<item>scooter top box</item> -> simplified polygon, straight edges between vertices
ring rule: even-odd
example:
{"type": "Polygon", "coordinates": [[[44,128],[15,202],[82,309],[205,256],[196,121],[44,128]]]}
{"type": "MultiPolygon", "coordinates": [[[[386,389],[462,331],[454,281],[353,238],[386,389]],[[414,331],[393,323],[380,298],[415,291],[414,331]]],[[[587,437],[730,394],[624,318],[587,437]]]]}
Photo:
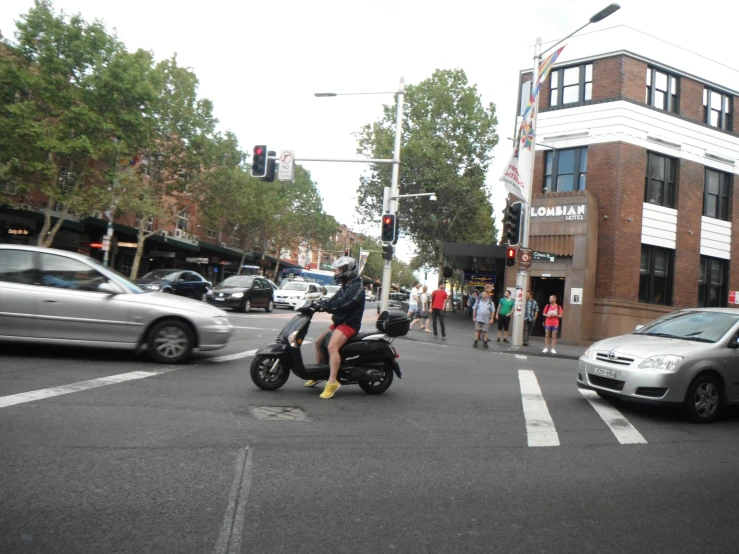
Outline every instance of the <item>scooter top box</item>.
{"type": "Polygon", "coordinates": [[[378,318],[376,323],[376,327],[379,331],[383,332],[392,337],[398,337],[405,336],[409,330],[411,321],[403,311],[399,310],[388,310],[381,313],[378,318]]]}

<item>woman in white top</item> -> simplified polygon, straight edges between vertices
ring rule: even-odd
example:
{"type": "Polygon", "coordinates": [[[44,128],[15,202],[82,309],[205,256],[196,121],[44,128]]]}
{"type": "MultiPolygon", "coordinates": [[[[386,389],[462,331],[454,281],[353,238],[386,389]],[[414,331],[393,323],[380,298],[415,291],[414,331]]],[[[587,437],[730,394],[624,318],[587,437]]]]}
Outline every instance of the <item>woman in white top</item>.
{"type": "Polygon", "coordinates": [[[413,323],[419,322],[420,329],[430,333],[431,332],[428,328],[429,308],[429,303],[430,299],[427,293],[428,287],[424,286],[418,297],[418,308],[410,325],[412,329],[413,323]]]}

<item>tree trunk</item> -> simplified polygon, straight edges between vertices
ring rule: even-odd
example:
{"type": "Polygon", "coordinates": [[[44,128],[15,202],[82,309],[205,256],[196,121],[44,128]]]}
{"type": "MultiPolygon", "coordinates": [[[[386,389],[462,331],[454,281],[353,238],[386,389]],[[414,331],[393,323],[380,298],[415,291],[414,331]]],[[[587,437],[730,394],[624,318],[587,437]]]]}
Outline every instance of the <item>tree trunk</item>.
{"type": "Polygon", "coordinates": [[[65,205],[60,213],[56,223],[51,228],[51,202],[50,202],[44,212],[45,219],[41,234],[39,238],[39,245],[45,247],[51,247],[55,236],[63,224],[65,216],[68,214],[68,209],[65,205]]]}
{"type": "Polygon", "coordinates": [[[243,252],[238,270],[237,275],[241,275],[243,267],[247,253],[247,250],[245,249],[244,248],[243,252]]]}
{"type": "Polygon", "coordinates": [[[144,227],[146,223],[145,218],[141,216],[137,230],[137,245],[135,255],[130,274],[130,279],[136,279],[139,269],[141,259],[143,255],[144,245],[146,239],[154,233],[147,235],[144,230],[144,227]]]}
{"type": "Polygon", "coordinates": [[[277,277],[279,274],[280,260],[278,256],[276,259],[276,263],[273,277],[273,281],[276,282],[277,277]]]}
{"type": "Polygon", "coordinates": [[[438,265],[438,278],[440,282],[444,280],[444,269],[443,246],[443,241],[439,239],[438,244],[438,257],[437,261],[438,265]]]}
{"type": "Polygon", "coordinates": [[[52,205],[55,201],[51,196],[47,200],[47,205],[44,209],[44,222],[41,229],[37,239],[37,246],[45,246],[45,238],[51,226],[51,209],[52,205]]]}

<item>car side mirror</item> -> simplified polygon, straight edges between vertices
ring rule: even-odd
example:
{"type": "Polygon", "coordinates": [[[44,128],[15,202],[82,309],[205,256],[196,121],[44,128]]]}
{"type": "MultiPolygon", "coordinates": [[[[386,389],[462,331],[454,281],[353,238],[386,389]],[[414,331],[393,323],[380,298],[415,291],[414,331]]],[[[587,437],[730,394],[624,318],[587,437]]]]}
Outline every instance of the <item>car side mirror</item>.
{"type": "Polygon", "coordinates": [[[739,349],[739,336],[736,336],[730,340],[728,346],[730,348],[735,349],[739,349]]]}
{"type": "Polygon", "coordinates": [[[635,332],[640,330],[640,329],[644,327],[644,325],[636,325],[635,329],[634,330],[635,332]]]}
{"type": "Polygon", "coordinates": [[[115,295],[119,294],[119,291],[116,286],[109,282],[104,282],[98,285],[96,290],[99,292],[103,292],[108,294],[115,295]]]}

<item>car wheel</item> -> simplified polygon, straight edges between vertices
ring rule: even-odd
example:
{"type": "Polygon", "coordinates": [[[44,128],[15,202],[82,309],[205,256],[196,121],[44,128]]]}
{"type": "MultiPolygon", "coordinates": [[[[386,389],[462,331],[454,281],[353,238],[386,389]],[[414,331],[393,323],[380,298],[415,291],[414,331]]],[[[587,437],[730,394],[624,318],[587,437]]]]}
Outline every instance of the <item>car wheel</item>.
{"type": "Polygon", "coordinates": [[[207,288],[202,294],[200,300],[204,302],[207,301],[207,294],[209,291],[207,288]]]}
{"type": "Polygon", "coordinates": [[[163,293],[171,294],[173,293],[172,289],[166,288],[168,289],[164,289],[160,291],[163,293]]]}
{"type": "Polygon", "coordinates": [[[158,363],[165,363],[176,364],[186,359],[191,355],[194,344],[194,336],[192,330],[188,324],[182,321],[169,319],[158,322],[150,331],[148,337],[148,351],[151,357],[158,363]]]}
{"type": "Polygon", "coordinates": [[[290,369],[286,367],[278,356],[270,355],[261,355],[255,357],[252,362],[250,368],[250,376],[255,385],[264,390],[276,390],[286,383],[290,375],[290,369]]]}
{"type": "Polygon", "coordinates": [[[274,308],[274,304],[272,300],[270,300],[267,307],[265,309],[266,312],[268,313],[272,312],[274,308]]]}
{"type": "Polygon", "coordinates": [[[394,373],[392,363],[386,363],[381,370],[379,368],[380,375],[373,381],[359,381],[358,383],[360,387],[365,393],[377,395],[384,393],[392,384],[394,377],[394,373]]]}
{"type": "Polygon", "coordinates": [[[250,312],[251,308],[251,300],[247,298],[243,306],[243,312],[250,312]]]}
{"type": "Polygon", "coordinates": [[[712,374],[702,374],[695,378],[688,389],[684,403],[683,411],[688,418],[693,421],[699,423],[709,423],[714,421],[718,416],[723,406],[723,392],[720,382],[712,374]]]}

